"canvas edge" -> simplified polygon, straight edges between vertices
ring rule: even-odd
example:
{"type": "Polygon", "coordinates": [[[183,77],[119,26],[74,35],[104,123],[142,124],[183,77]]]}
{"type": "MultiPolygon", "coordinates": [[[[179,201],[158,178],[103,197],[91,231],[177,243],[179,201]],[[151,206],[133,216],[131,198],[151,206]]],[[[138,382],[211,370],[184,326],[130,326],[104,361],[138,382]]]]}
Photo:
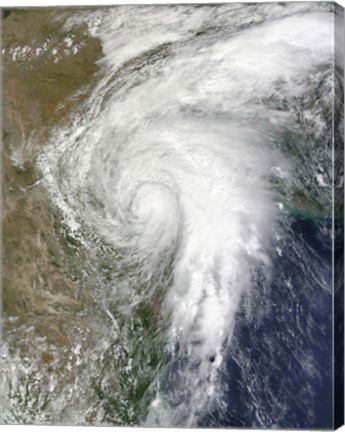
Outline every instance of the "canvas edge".
{"type": "Polygon", "coordinates": [[[333,267],[334,271],[333,278],[333,291],[334,295],[333,314],[333,404],[333,424],[335,430],[344,424],[344,210],[344,92],[344,54],[345,40],[344,32],[345,28],[344,23],[344,8],[337,3],[334,3],[334,95],[333,128],[333,224],[333,267]]]}

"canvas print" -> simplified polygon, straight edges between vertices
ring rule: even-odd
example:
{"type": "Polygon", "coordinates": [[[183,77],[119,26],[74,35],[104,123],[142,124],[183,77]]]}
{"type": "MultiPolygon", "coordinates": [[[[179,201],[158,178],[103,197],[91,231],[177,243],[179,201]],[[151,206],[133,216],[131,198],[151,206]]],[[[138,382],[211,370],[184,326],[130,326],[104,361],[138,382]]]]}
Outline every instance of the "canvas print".
{"type": "Polygon", "coordinates": [[[333,429],[343,424],[343,321],[344,9],[333,2],[279,2],[271,3],[165,4],[1,9],[2,106],[1,383],[1,424],[173,427],[333,429]]]}

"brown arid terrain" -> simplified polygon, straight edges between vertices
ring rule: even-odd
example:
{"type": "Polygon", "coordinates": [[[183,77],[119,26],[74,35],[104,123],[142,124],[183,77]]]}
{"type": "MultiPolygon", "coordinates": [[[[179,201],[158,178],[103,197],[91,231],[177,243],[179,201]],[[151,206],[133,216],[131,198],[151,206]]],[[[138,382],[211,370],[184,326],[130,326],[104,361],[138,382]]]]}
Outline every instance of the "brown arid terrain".
{"type": "MultiPolygon", "coordinates": [[[[73,351],[71,346],[76,344],[71,340],[80,332],[80,343],[91,340],[81,335],[88,331],[83,326],[83,321],[91,307],[94,283],[92,275],[83,273],[80,263],[83,258],[75,243],[61,228],[61,216],[53,207],[40,181],[40,173],[36,166],[36,158],[42,148],[49,140],[52,127],[68,122],[69,116],[86,96],[96,81],[99,71],[97,60],[103,55],[99,40],[88,35],[86,29],[80,27],[67,31],[63,28],[65,20],[75,12],[73,8],[51,9],[5,9],[2,16],[2,167],[3,218],[2,223],[2,336],[12,357],[29,358],[29,363],[36,361],[27,395],[12,394],[27,419],[17,418],[14,412],[7,419],[6,406],[2,407],[6,415],[0,422],[38,422],[36,407],[30,406],[29,399],[37,390],[35,371],[40,370],[44,379],[51,380],[50,374],[55,374],[57,380],[75,380],[75,376],[69,378],[68,370],[75,370],[79,348],[73,351]],[[34,346],[40,340],[40,351],[34,346]],[[75,363],[68,368],[68,361],[75,363]]],[[[42,401],[42,408],[47,401],[42,401]]]]}
{"type": "Polygon", "coordinates": [[[66,280],[66,269],[74,262],[73,246],[59,244],[59,216],[54,213],[44,192],[40,186],[40,175],[35,166],[35,160],[38,153],[48,140],[51,127],[67,120],[69,114],[86,95],[98,69],[96,62],[101,55],[101,48],[98,40],[85,37],[85,33],[80,29],[72,33],[84,43],[77,54],[63,56],[59,62],[54,62],[54,58],[49,51],[40,55],[35,58],[34,49],[49,41],[52,46],[61,46],[68,35],[61,29],[66,16],[73,13],[73,9],[61,11],[58,18],[50,11],[42,9],[14,10],[3,21],[2,35],[3,65],[3,266],[3,300],[5,316],[18,316],[24,318],[26,323],[29,316],[34,320],[37,331],[49,336],[56,343],[64,341],[65,337],[61,327],[51,318],[54,307],[63,306],[75,312],[82,308],[83,294],[73,286],[73,282],[66,280]],[[23,59],[13,60],[13,53],[18,47],[31,46],[31,51],[23,59]],[[66,262],[66,248],[70,250],[69,262],[66,262]],[[47,312],[47,322],[39,322],[47,312]]]}
{"type": "MultiPolygon", "coordinates": [[[[103,58],[101,41],[91,35],[85,21],[79,19],[82,13],[88,14],[93,9],[81,8],[30,8],[3,10],[2,23],[2,202],[2,338],[0,424],[134,425],[145,417],[150,393],[146,391],[158,364],[158,353],[154,350],[148,354],[147,346],[134,341],[131,348],[122,343],[117,323],[105,307],[100,280],[104,278],[111,282],[112,265],[105,256],[101,259],[101,272],[89,253],[70,232],[44,184],[38,162],[43,150],[52,142],[56,130],[73,130],[73,116],[83,112],[83,106],[103,77],[104,71],[97,61],[103,58]],[[135,379],[130,367],[132,351],[139,371],[135,379]]],[[[136,334],[139,326],[146,335],[154,334],[160,301],[139,305],[132,320],[130,317],[123,334],[136,334]]],[[[129,61],[123,71],[137,66],[129,61]]],[[[158,343],[158,352],[163,347],[158,343]]]]}

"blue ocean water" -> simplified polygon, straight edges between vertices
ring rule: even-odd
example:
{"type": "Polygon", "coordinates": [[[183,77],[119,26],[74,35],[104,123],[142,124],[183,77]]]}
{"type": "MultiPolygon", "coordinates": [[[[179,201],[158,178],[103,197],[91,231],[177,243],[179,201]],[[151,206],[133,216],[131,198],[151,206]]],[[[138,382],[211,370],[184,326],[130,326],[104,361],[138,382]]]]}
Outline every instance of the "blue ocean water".
{"type": "Polygon", "coordinates": [[[263,278],[257,278],[255,289],[243,301],[237,317],[237,323],[222,379],[224,390],[223,407],[205,414],[198,426],[246,427],[249,423],[258,428],[331,428],[333,420],[332,413],[332,300],[331,292],[332,278],[331,244],[330,239],[331,221],[299,217],[292,219],[289,235],[281,254],[274,258],[270,283],[266,283],[263,278]]]}

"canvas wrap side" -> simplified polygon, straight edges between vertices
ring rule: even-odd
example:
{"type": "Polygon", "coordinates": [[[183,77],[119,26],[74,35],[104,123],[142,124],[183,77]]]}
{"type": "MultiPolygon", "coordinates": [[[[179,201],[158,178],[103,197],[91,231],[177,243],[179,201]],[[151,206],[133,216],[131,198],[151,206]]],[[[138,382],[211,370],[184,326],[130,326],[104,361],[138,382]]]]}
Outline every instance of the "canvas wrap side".
{"type": "Polygon", "coordinates": [[[334,153],[334,233],[334,429],[341,427],[344,423],[344,210],[344,97],[344,32],[345,28],[344,23],[344,8],[335,3],[335,35],[334,46],[335,50],[334,63],[334,153]]]}

